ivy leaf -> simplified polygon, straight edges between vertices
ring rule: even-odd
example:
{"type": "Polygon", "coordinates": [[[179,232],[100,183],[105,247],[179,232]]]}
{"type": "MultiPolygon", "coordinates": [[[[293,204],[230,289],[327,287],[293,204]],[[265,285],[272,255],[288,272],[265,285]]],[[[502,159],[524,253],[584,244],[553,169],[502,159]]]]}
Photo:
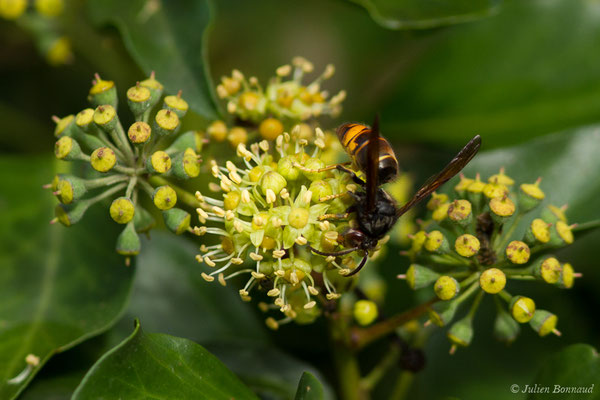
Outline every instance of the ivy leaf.
{"type": "Polygon", "coordinates": [[[600,53],[595,51],[600,33],[600,15],[597,11],[597,3],[587,1],[505,0],[497,16],[467,24],[458,25],[423,38],[427,42],[394,89],[393,96],[382,111],[384,130],[390,136],[412,141],[416,139],[440,143],[463,145],[475,134],[480,134],[488,147],[515,144],[528,138],[596,122],[599,117],[595,106],[600,100],[600,53]]]}
{"type": "Polygon", "coordinates": [[[294,398],[297,389],[296,378],[303,373],[309,373],[318,382],[324,382],[319,384],[320,399],[334,399],[333,391],[316,369],[305,362],[296,359],[284,353],[271,344],[254,343],[247,341],[239,342],[229,342],[209,343],[205,346],[226,365],[247,385],[262,398],[266,398],[274,400],[285,400],[294,398]]]}
{"type": "Polygon", "coordinates": [[[600,358],[597,351],[592,346],[585,344],[574,344],[551,356],[543,365],[530,387],[544,388],[548,388],[549,393],[531,393],[527,398],[528,400],[545,399],[552,396],[560,397],[561,400],[581,400],[596,399],[600,398],[597,391],[597,386],[600,381],[600,358]],[[587,393],[575,393],[555,392],[558,386],[561,388],[574,388],[587,389],[587,393]]]}
{"type": "Polygon", "coordinates": [[[164,84],[166,92],[173,93],[183,89],[183,98],[188,102],[191,109],[206,119],[215,119],[218,115],[206,55],[207,50],[206,37],[211,15],[209,0],[191,1],[145,1],[91,0],[89,4],[89,10],[93,21],[98,24],[113,23],[119,30],[130,54],[146,74],[155,71],[158,80],[164,84]]]}
{"type": "Polygon", "coordinates": [[[0,221],[0,339],[0,399],[11,399],[16,397],[54,353],[61,352],[108,329],[118,318],[128,300],[134,270],[124,266],[123,259],[114,252],[114,244],[118,233],[105,211],[100,215],[97,208],[91,208],[81,222],[69,228],[48,224],[56,202],[50,193],[42,189],[41,185],[51,181],[54,172],[49,158],[26,158],[4,157],[0,159],[0,180],[4,183],[0,197],[0,205],[3,211],[0,221]],[[8,383],[26,368],[25,358],[30,353],[40,358],[40,364],[16,383],[8,383]]]}
{"type": "Polygon", "coordinates": [[[262,320],[258,319],[255,310],[255,305],[243,302],[235,288],[222,286],[216,282],[208,283],[200,276],[202,272],[210,273],[210,268],[204,264],[198,264],[195,259],[199,245],[169,232],[153,231],[150,239],[143,239],[142,251],[138,258],[138,265],[143,266],[143,273],[136,275],[132,297],[126,314],[118,326],[118,333],[112,331],[108,334],[119,337],[111,340],[114,345],[130,334],[132,320],[137,317],[144,321],[144,325],[148,330],[164,332],[171,335],[188,338],[201,343],[217,340],[249,340],[263,343],[266,339],[266,328],[262,320]]]}
{"type": "MultiPolygon", "coordinates": [[[[497,173],[500,167],[506,167],[506,174],[515,179],[516,184],[525,183],[533,183],[539,177],[543,177],[540,186],[547,196],[540,208],[547,204],[561,205],[568,204],[567,216],[570,222],[584,222],[598,218],[598,212],[594,205],[600,197],[600,127],[596,125],[560,132],[535,139],[518,146],[482,152],[475,157],[465,169],[465,175],[474,176],[478,171],[484,177],[497,173]]],[[[455,179],[446,185],[446,190],[450,190],[459,178],[455,179]]],[[[483,144],[485,149],[486,143],[484,139],[483,144]]]]}
{"type": "Polygon", "coordinates": [[[466,22],[491,15],[498,7],[500,0],[400,0],[351,0],[364,7],[378,24],[389,29],[421,29],[466,22]]]}
{"type": "Polygon", "coordinates": [[[192,341],[163,334],[145,334],[136,320],[134,332],[130,337],[104,355],[87,374],[73,396],[73,400],[79,400],[105,398],[119,398],[190,399],[231,400],[258,399],[246,386],[215,357],[201,346],[192,341]]]}
{"type": "Polygon", "coordinates": [[[295,400],[321,400],[324,398],[323,392],[323,388],[321,384],[312,374],[308,372],[304,372],[302,375],[298,385],[298,388],[296,393],[295,400]]]}

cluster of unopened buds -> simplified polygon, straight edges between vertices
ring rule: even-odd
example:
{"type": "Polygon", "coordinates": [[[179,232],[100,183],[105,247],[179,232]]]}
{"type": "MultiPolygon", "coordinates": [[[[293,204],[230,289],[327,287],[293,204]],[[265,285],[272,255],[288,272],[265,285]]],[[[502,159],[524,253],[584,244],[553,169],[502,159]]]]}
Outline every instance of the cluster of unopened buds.
{"type": "Polygon", "coordinates": [[[154,216],[140,204],[139,196],[143,192],[150,197],[155,207],[162,212],[166,226],[178,235],[189,229],[191,214],[177,207],[177,192],[167,179],[184,180],[198,176],[200,172],[199,152],[204,142],[201,132],[191,131],[179,134],[180,120],[189,108],[187,102],[181,98],[181,94],[166,96],[160,104],[164,86],[152,76],[127,90],[127,100],[129,108],[133,115],[132,123],[122,126],[123,118],[117,114],[117,89],[112,81],[103,80],[96,74],[88,99],[95,108],[87,108],[75,115],[70,115],[63,118],[54,117],[56,124],[55,135],[58,139],[55,146],[55,154],[58,159],[74,162],[70,174],[60,174],[48,185],[61,203],[56,208],[56,217],[52,222],[59,222],[68,227],[80,221],[89,207],[106,199],[113,198],[109,211],[112,220],[126,227],[118,238],[116,249],[119,254],[130,256],[138,254],[141,246],[138,233],[150,230],[155,224],[154,216]]]}
{"type": "Polygon", "coordinates": [[[520,324],[527,323],[541,336],[560,333],[556,328],[558,317],[549,311],[537,308],[533,299],[507,290],[507,280],[533,280],[564,288],[571,288],[579,274],[575,273],[571,264],[562,262],[550,252],[572,243],[574,225],[568,225],[565,213],[566,208],[543,204],[545,194],[540,186],[541,179],[515,187],[513,180],[501,170],[484,182],[478,174],[474,180],[461,175],[460,181],[454,188],[457,197],[434,193],[427,205],[431,213],[431,218],[421,223],[422,229],[412,236],[412,248],[406,252],[413,262],[406,273],[401,275],[412,289],[431,287],[438,299],[430,307],[428,323],[444,326],[450,325],[447,335],[452,344],[451,352],[458,346],[468,346],[473,336],[473,319],[484,294],[493,294],[497,305],[497,315],[493,331],[499,340],[510,342],[516,338],[520,330],[520,324]],[[461,307],[468,302],[472,302],[465,316],[454,323],[455,316],[461,307]]]}
{"type": "Polygon", "coordinates": [[[73,57],[70,40],[61,33],[61,27],[57,19],[63,12],[65,5],[63,0],[37,0],[33,1],[23,0],[0,0],[0,18],[11,20],[16,20],[20,26],[32,34],[41,53],[45,55],[47,62],[52,65],[58,65],[65,64],[71,61],[73,57]]]}

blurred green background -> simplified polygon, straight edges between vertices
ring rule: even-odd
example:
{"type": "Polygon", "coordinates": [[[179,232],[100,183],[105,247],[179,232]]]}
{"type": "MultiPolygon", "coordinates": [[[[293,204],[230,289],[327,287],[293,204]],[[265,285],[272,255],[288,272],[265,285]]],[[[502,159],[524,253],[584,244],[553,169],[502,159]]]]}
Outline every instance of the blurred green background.
{"type": "MultiPolygon", "coordinates": [[[[377,111],[381,113],[383,134],[394,144],[402,168],[420,182],[437,170],[474,134],[481,134],[486,153],[468,172],[506,166],[508,173],[530,182],[544,173],[553,176],[545,189],[552,200],[575,199],[569,214],[573,223],[600,218],[600,167],[597,160],[600,139],[595,128],[580,128],[600,123],[600,2],[592,0],[541,0],[492,2],[482,15],[465,22],[415,30],[392,30],[378,24],[362,5],[348,1],[308,0],[302,2],[219,0],[212,8],[212,24],[204,40],[210,75],[215,82],[235,67],[264,81],[280,66],[298,54],[308,58],[320,71],[328,62],[336,65],[336,74],[325,86],[333,93],[342,88],[349,92],[339,119],[322,118],[321,125],[331,127],[348,120],[370,122],[377,111]],[[582,149],[579,165],[577,151],[562,155],[561,149],[582,149]],[[552,169],[556,159],[562,161],[560,173],[552,169]],[[558,152],[538,153],[539,148],[558,152]]],[[[98,356],[131,332],[132,319],[139,316],[146,331],[163,332],[195,340],[211,349],[235,372],[266,396],[282,396],[294,389],[301,371],[312,365],[329,387],[335,386],[330,360],[323,356],[328,350],[324,324],[285,327],[276,333],[266,332],[254,307],[241,303],[235,293],[203,284],[193,262],[194,244],[158,232],[139,258],[130,305],[113,330],[53,358],[21,398],[66,398],[98,356]],[[268,360],[258,368],[251,368],[258,354],[268,360]]],[[[39,50],[39,40],[23,22],[0,20],[0,143],[5,177],[14,174],[33,187],[52,178],[53,123],[49,116],[75,113],[87,106],[86,97],[94,72],[115,81],[121,94],[153,67],[132,52],[127,28],[119,25],[118,2],[71,1],[60,20],[61,29],[72,40],[74,59],[68,66],[50,67],[39,50]]],[[[585,275],[570,292],[529,283],[522,291],[558,315],[563,337],[540,338],[525,326],[521,337],[508,348],[491,337],[494,309],[490,300],[478,314],[475,340],[471,346],[450,357],[443,330],[434,333],[426,345],[427,366],[415,379],[410,399],[456,398],[517,399],[526,397],[509,393],[510,384],[530,384],[549,355],[572,343],[600,344],[597,251],[600,235],[593,232],[558,254],[585,275]]],[[[388,280],[386,313],[402,311],[417,303],[417,296],[393,277],[407,267],[407,261],[390,256],[378,269],[388,280]]],[[[25,231],[11,232],[8,228],[19,222],[3,212],[3,235],[12,235],[11,244],[30,239],[27,233],[45,230],[53,204],[48,193],[22,191],[44,218],[25,231]]],[[[201,38],[205,23],[195,24],[195,14],[179,19],[178,9],[168,18],[169,33],[175,32],[175,46],[187,37],[201,38]]],[[[361,358],[366,371],[386,347],[379,342],[361,358]]],[[[394,8],[375,1],[391,21],[401,21],[394,8]]],[[[390,373],[385,384],[373,398],[387,398],[394,375],[390,373]]],[[[145,27],[160,39],[165,24],[145,27]]],[[[11,185],[2,185],[0,207],[5,204],[11,185]]],[[[200,112],[190,123],[205,124],[208,118],[200,112]]],[[[156,63],[179,63],[155,53],[156,63]]],[[[21,259],[5,255],[0,260],[22,265],[21,259]]],[[[139,9],[145,2],[136,0],[126,7],[139,9]]],[[[113,252],[110,239],[105,252],[113,252]]]]}

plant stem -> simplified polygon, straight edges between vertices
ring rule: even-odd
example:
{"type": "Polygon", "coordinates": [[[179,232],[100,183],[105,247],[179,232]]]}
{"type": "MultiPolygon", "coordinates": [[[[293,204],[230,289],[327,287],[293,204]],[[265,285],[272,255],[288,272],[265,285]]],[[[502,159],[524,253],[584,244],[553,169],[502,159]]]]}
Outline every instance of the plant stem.
{"type": "Polygon", "coordinates": [[[367,328],[354,327],[351,332],[351,346],[356,349],[360,349],[372,342],[391,333],[397,328],[411,320],[417,318],[426,312],[432,304],[439,300],[437,297],[428,301],[400,314],[395,315],[389,318],[367,328]]]}
{"type": "Polygon", "coordinates": [[[508,242],[510,239],[512,234],[518,225],[525,214],[519,213],[515,218],[509,229],[500,236],[501,242],[497,246],[493,246],[496,254],[500,254],[504,255],[503,249],[507,246],[508,242]]]}
{"type": "Polygon", "coordinates": [[[409,371],[400,371],[399,375],[392,393],[390,396],[390,400],[402,400],[406,398],[411,385],[414,378],[414,373],[409,371]]]}
{"type": "Polygon", "coordinates": [[[348,327],[342,316],[338,312],[329,319],[329,329],[331,344],[331,349],[333,353],[334,362],[338,380],[340,398],[347,400],[368,400],[369,396],[367,392],[362,389],[360,384],[361,380],[359,365],[357,360],[352,350],[346,341],[348,332],[348,327]]]}
{"type": "Polygon", "coordinates": [[[387,353],[371,371],[361,381],[361,387],[367,391],[371,391],[377,384],[385,374],[391,366],[395,364],[400,354],[398,346],[393,345],[387,353]]]}

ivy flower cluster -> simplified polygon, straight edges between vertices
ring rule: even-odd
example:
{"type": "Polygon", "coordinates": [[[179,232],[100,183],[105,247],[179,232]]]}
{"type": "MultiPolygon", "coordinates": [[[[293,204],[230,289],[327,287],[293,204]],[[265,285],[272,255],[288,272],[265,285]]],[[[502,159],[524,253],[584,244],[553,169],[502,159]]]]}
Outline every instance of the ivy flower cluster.
{"type": "Polygon", "coordinates": [[[422,230],[411,236],[413,246],[405,253],[414,261],[405,274],[400,275],[412,289],[431,287],[438,299],[430,308],[428,322],[442,327],[449,325],[447,336],[452,344],[451,353],[459,346],[468,346],[473,336],[473,319],[483,296],[487,294],[496,295],[497,314],[494,329],[497,339],[509,342],[515,340],[520,330],[520,324],[528,323],[541,336],[560,333],[556,328],[558,317],[551,312],[537,307],[533,299],[518,293],[510,293],[506,284],[511,280],[532,280],[567,289],[573,287],[574,279],[582,275],[575,273],[571,264],[559,260],[551,251],[574,242],[573,225],[569,225],[565,214],[566,206],[542,205],[545,194],[540,186],[541,178],[533,183],[525,183],[515,186],[514,180],[501,171],[482,182],[479,174],[473,179],[461,175],[460,181],[454,188],[455,196],[434,193],[427,205],[432,217],[422,223],[422,230]],[[455,321],[455,315],[470,302],[466,316],[455,321]]]}
{"type": "MultiPolygon", "coordinates": [[[[337,116],[341,110],[341,104],[347,94],[343,90],[330,98],[327,91],[322,90],[321,85],[323,81],[331,78],[335,71],[334,66],[330,64],[326,66],[323,72],[310,83],[303,83],[304,76],[313,72],[314,68],[312,63],[301,57],[295,57],[290,64],[283,65],[276,69],[276,76],[263,88],[256,77],[245,78],[244,74],[234,69],[231,75],[222,77],[221,82],[217,87],[217,93],[220,98],[226,100],[228,112],[244,120],[260,124],[265,114],[280,119],[296,121],[302,121],[323,115],[337,116]]],[[[273,140],[276,136],[266,138],[273,140]]]]}
{"type": "Polygon", "coordinates": [[[156,224],[153,215],[141,205],[139,197],[144,193],[151,198],[155,207],[161,211],[166,226],[178,235],[189,229],[191,214],[177,207],[177,193],[166,178],[184,180],[198,176],[200,172],[200,159],[198,153],[202,148],[204,140],[201,133],[192,130],[178,135],[181,120],[189,106],[180,94],[167,96],[161,101],[164,86],[153,75],[137,84],[127,90],[127,104],[134,117],[131,124],[123,126],[123,119],[117,114],[118,104],[117,90],[114,82],[102,79],[96,74],[88,99],[94,108],[87,108],[74,115],[69,115],[63,118],[53,117],[56,124],[55,135],[58,139],[55,145],[55,154],[58,159],[73,162],[72,174],[58,174],[48,186],[60,202],[56,209],[56,217],[51,221],[70,226],[80,221],[89,207],[106,199],[113,199],[109,209],[110,216],[116,223],[124,225],[124,229],[118,238],[116,248],[117,252],[128,257],[139,254],[141,245],[138,233],[150,230],[156,224]]]}
{"type": "Polygon", "coordinates": [[[213,270],[202,275],[207,282],[216,281],[223,285],[232,277],[242,274],[249,276],[246,284],[239,292],[242,299],[249,302],[253,290],[266,290],[266,294],[274,300],[272,304],[261,303],[260,307],[265,311],[278,308],[284,315],[280,320],[270,317],[265,322],[274,330],[280,325],[294,320],[299,323],[311,323],[320,313],[316,299],[323,298],[329,300],[337,299],[352,283],[352,279],[344,277],[358,264],[359,256],[353,253],[337,257],[326,257],[312,253],[311,248],[326,252],[344,250],[342,234],[349,226],[349,222],[330,219],[346,210],[352,200],[346,193],[357,189],[346,174],[328,166],[320,159],[325,147],[325,134],[316,127],[313,143],[298,137],[300,129],[296,126],[291,135],[285,132],[273,143],[266,140],[253,144],[248,148],[243,144],[238,144],[237,153],[240,163],[228,161],[222,166],[213,160],[211,170],[223,195],[219,198],[209,197],[197,191],[196,196],[201,205],[196,211],[201,225],[193,228],[197,235],[213,234],[220,238],[219,242],[210,246],[202,245],[196,259],[213,270]],[[242,266],[245,260],[251,261],[250,268],[242,266]]]}

